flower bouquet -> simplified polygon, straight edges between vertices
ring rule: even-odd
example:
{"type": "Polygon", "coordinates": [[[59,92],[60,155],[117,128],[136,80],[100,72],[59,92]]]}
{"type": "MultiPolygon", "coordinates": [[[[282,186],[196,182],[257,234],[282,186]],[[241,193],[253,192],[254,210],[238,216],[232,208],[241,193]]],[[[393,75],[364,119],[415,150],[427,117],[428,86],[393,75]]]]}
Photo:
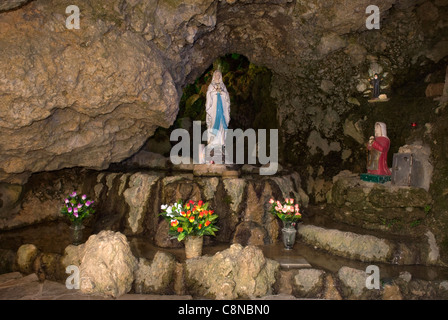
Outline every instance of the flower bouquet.
{"type": "Polygon", "coordinates": [[[290,198],[286,198],[284,202],[277,201],[273,199],[270,199],[269,202],[272,206],[271,207],[270,212],[275,215],[281,220],[283,221],[284,227],[282,230],[282,236],[285,249],[289,250],[293,248],[295,242],[296,234],[296,230],[295,228],[296,222],[302,218],[300,211],[299,205],[294,203],[294,199],[290,198]]]}
{"type": "Polygon", "coordinates": [[[93,208],[93,201],[87,199],[86,195],[79,196],[74,190],[64,201],[64,205],[61,209],[61,214],[65,215],[72,223],[71,230],[72,228],[72,244],[77,245],[81,244],[83,236],[83,232],[84,226],[82,225],[82,221],[89,216],[95,212],[93,208]]]}
{"type": "Polygon", "coordinates": [[[198,236],[211,235],[215,236],[215,232],[219,229],[215,224],[218,217],[213,210],[209,210],[208,206],[209,204],[202,201],[195,202],[190,200],[184,204],[180,200],[173,205],[162,205],[161,207],[162,213],[161,214],[170,224],[169,234],[176,237],[178,241],[181,241],[188,236],[198,236]]]}
{"type": "Polygon", "coordinates": [[[300,211],[299,205],[294,203],[294,199],[290,198],[285,198],[285,201],[283,202],[278,201],[271,198],[269,202],[271,206],[270,212],[275,215],[281,220],[286,224],[284,225],[290,224],[295,227],[295,223],[302,218],[300,211]]]}
{"type": "Polygon", "coordinates": [[[83,219],[84,219],[94,213],[93,205],[94,201],[88,200],[85,194],[81,196],[75,191],[68,196],[64,201],[64,205],[61,209],[61,213],[69,218],[72,223],[81,223],[83,219]]]}

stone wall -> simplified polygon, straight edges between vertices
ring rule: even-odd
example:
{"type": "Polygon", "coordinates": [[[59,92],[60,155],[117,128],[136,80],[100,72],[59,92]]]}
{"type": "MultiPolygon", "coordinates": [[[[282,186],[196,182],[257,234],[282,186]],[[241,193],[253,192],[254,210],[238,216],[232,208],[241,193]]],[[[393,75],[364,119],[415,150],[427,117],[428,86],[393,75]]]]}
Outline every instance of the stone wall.
{"type": "Polygon", "coordinates": [[[275,243],[279,238],[280,222],[269,211],[270,206],[268,202],[270,198],[280,199],[286,197],[293,197],[305,208],[308,204],[308,198],[301,188],[301,181],[298,174],[285,172],[276,176],[243,175],[239,178],[227,178],[208,176],[194,176],[192,172],[184,171],[169,175],[165,171],[103,172],[84,170],[68,170],[34,175],[25,186],[23,191],[16,190],[16,196],[12,197],[11,203],[1,212],[0,229],[5,230],[28,226],[39,223],[65,219],[59,212],[64,200],[74,189],[95,201],[95,215],[85,221],[94,233],[108,229],[122,232],[126,235],[139,236],[143,235],[159,247],[175,247],[181,245],[175,240],[170,240],[168,236],[168,226],[165,220],[159,216],[161,205],[173,203],[180,199],[185,201],[190,199],[207,201],[219,216],[218,225],[220,229],[216,237],[217,241],[253,245],[275,243]]]}

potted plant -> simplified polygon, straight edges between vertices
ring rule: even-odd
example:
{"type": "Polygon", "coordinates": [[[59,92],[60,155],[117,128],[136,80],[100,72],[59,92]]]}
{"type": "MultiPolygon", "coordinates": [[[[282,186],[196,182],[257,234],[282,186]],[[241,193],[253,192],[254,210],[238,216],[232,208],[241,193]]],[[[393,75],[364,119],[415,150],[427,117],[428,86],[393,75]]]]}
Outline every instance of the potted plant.
{"type": "Polygon", "coordinates": [[[167,205],[165,204],[161,206],[161,214],[168,222],[170,226],[169,234],[174,237],[179,241],[185,240],[185,249],[187,259],[201,256],[202,252],[203,238],[204,235],[211,235],[215,236],[215,232],[219,229],[216,225],[216,219],[219,217],[213,212],[215,211],[208,208],[209,204],[200,200],[197,202],[190,200],[184,203],[180,200],[172,205],[167,205]]]}
{"type": "Polygon", "coordinates": [[[270,212],[278,217],[283,223],[282,236],[285,248],[288,249],[292,249],[295,242],[296,232],[295,226],[298,221],[302,218],[300,211],[298,203],[294,204],[294,199],[290,198],[286,198],[283,202],[278,201],[271,198],[269,202],[271,206],[270,212]]]}
{"type": "Polygon", "coordinates": [[[61,209],[61,214],[62,214],[68,217],[72,224],[70,228],[72,229],[72,244],[79,245],[82,241],[83,231],[84,227],[82,223],[85,218],[86,218],[95,212],[93,206],[94,201],[89,200],[86,195],[78,195],[76,191],[74,191],[64,200],[64,204],[61,209]]]}

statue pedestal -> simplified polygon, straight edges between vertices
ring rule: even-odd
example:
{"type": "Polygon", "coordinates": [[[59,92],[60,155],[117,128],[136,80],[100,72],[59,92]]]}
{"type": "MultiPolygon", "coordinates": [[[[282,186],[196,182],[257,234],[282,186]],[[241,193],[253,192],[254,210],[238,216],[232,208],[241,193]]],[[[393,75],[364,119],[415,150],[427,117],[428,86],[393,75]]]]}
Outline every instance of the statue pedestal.
{"type": "Polygon", "coordinates": [[[391,176],[383,175],[378,175],[366,173],[364,173],[360,175],[361,180],[369,182],[380,183],[384,183],[390,181],[391,181],[391,176]]]}
{"type": "Polygon", "coordinates": [[[196,176],[219,176],[225,178],[238,178],[239,176],[239,171],[235,170],[229,170],[227,166],[224,164],[198,164],[193,166],[193,175],[196,176]]]}

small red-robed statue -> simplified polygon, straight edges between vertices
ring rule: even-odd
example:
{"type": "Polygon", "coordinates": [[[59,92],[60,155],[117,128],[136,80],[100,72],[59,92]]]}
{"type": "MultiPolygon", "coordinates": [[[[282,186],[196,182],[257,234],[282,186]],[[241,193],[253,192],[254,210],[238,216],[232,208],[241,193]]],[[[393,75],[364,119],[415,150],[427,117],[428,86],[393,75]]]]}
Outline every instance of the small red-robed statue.
{"type": "Polygon", "coordinates": [[[367,147],[369,151],[367,166],[368,174],[385,175],[390,176],[391,172],[387,164],[387,156],[390,146],[390,141],[387,134],[386,124],[381,122],[375,122],[375,137],[370,137],[367,147]]]}

